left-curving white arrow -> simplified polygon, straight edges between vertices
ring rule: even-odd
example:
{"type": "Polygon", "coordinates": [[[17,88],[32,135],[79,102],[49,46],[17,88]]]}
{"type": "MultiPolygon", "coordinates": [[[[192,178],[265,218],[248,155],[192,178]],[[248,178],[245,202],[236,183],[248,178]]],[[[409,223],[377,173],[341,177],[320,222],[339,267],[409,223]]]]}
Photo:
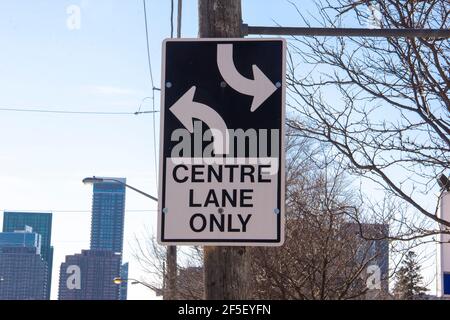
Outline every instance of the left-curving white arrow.
{"type": "Polygon", "coordinates": [[[229,133],[226,124],[220,115],[210,107],[206,105],[193,100],[196,89],[193,85],[188,91],[181,96],[169,109],[190,133],[194,132],[193,121],[194,118],[198,119],[204,122],[210,129],[214,140],[213,141],[214,150],[215,154],[229,154],[229,133]]]}
{"type": "Polygon", "coordinates": [[[217,44],[217,62],[219,70],[224,80],[235,90],[243,94],[253,96],[253,100],[251,106],[250,111],[253,112],[268,98],[278,89],[256,65],[252,65],[253,74],[254,80],[246,78],[239,73],[234,64],[233,55],[233,44],[217,44]]]}

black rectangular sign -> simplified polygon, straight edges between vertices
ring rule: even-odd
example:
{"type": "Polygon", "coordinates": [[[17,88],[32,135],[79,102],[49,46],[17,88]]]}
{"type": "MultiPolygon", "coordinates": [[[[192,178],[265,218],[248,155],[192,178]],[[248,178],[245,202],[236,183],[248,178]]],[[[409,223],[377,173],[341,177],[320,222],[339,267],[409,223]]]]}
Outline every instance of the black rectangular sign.
{"type": "Polygon", "coordinates": [[[281,245],[284,239],[284,144],[285,82],[285,39],[168,39],[163,45],[161,120],[160,180],[158,219],[158,239],[162,244],[249,245],[281,245]]]}

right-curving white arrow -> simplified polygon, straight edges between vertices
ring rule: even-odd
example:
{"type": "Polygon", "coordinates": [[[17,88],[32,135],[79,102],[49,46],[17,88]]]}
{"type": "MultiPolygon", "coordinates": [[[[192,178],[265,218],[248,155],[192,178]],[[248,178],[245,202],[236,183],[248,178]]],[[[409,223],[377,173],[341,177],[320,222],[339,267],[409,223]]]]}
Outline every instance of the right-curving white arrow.
{"type": "Polygon", "coordinates": [[[268,98],[278,89],[256,65],[252,65],[253,74],[254,80],[246,78],[239,73],[234,65],[233,54],[233,44],[217,44],[217,62],[219,70],[224,80],[235,90],[243,94],[253,96],[253,100],[251,106],[250,111],[253,112],[268,98]]]}
{"type": "Polygon", "coordinates": [[[193,100],[196,89],[197,87],[193,86],[168,109],[174,114],[187,130],[192,134],[194,130],[193,123],[194,118],[201,120],[209,127],[213,137],[214,154],[229,154],[229,133],[226,124],[220,115],[212,108],[206,105],[193,100]]]}

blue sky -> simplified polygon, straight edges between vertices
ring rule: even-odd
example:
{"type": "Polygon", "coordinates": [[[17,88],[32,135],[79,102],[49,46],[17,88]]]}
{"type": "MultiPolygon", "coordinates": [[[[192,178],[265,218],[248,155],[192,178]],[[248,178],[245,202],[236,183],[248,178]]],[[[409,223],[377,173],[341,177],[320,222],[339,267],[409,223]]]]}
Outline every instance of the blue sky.
{"type": "MultiPolygon", "coordinates": [[[[34,108],[54,110],[132,112],[137,110],[143,98],[152,95],[147,59],[142,0],[82,0],[60,1],[29,0],[15,1],[0,1],[0,104],[0,108],[34,108]],[[69,30],[66,24],[69,15],[65,12],[70,5],[77,5],[81,10],[80,30],[69,30]]],[[[0,111],[0,210],[53,211],[53,243],[55,251],[52,298],[56,298],[59,266],[65,255],[76,253],[89,247],[91,188],[80,183],[83,178],[92,175],[126,177],[129,183],[152,194],[157,194],[155,172],[152,116],[148,115],[59,115],[0,111]]],[[[147,0],[147,9],[150,52],[155,86],[159,88],[162,40],[170,36],[170,0],[147,0]]],[[[125,247],[125,260],[130,260],[130,248],[134,243],[134,236],[140,237],[148,230],[153,233],[156,228],[155,202],[128,191],[126,204],[125,247]],[[140,212],[132,210],[151,210],[140,212]]],[[[285,25],[298,23],[298,17],[287,1],[265,1],[243,0],[244,21],[250,24],[274,25],[273,19],[285,25]]],[[[197,1],[185,0],[183,4],[182,36],[197,37],[197,1]]],[[[153,298],[146,288],[131,285],[129,298],[153,298]]],[[[131,260],[130,277],[142,277],[139,266],[131,260]]],[[[141,108],[148,110],[153,106],[148,98],[141,108]]],[[[159,95],[156,91],[156,109],[159,109],[159,95]]],[[[159,128],[159,117],[156,115],[157,135],[159,128]]]]}
{"type": "MultiPolygon", "coordinates": [[[[151,95],[151,83],[148,68],[142,0],[20,0],[5,0],[0,2],[0,108],[33,108],[57,110],[115,112],[136,112],[143,98],[151,95]],[[81,8],[81,29],[69,30],[66,23],[69,16],[65,11],[71,4],[81,8]]],[[[155,128],[159,135],[159,115],[154,129],[151,115],[65,115],[0,111],[0,210],[54,211],[52,240],[55,250],[52,298],[57,298],[58,270],[65,256],[89,248],[90,215],[92,188],[81,183],[82,178],[92,175],[126,177],[128,183],[153,195],[157,195],[154,155],[159,148],[153,144],[155,128]]],[[[125,248],[125,260],[130,260],[130,277],[139,278],[143,276],[138,264],[131,259],[130,252],[135,236],[141,237],[144,232],[156,233],[156,203],[128,190],[126,203],[125,248]]],[[[151,61],[155,86],[160,87],[161,47],[163,39],[170,36],[170,0],[147,0],[147,12],[151,61]]],[[[243,21],[251,25],[275,25],[275,21],[281,25],[300,26],[301,22],[297,13],[287,1],[242,0],[243,21]]],[[[197,0],[183,0],[182,37],[197,38],[197,0]]],[[[130,286],[129,299],[153,298],[152,292],[141,286],[130,286]]],[[[299,1],[304,11],[313,10],[313,1],[299,1]]],[[[141,108],[147,110],[152,108],[151,100],[147,99],[141,108]]],[[[155,91],[156,110],[159,110],[159,93],[155,91]]]]}

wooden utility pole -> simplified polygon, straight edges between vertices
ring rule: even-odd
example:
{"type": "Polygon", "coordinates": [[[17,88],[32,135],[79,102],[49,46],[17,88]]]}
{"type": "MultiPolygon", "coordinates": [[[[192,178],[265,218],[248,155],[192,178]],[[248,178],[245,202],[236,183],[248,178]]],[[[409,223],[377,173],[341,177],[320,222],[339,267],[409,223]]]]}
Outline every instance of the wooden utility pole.
{"type": "Polygon", "coordinates": [[[199,13],[198,11],[199,19],[199,38],[235,38],[242,37],[241,27],[242,23],[241,0],[199,0],[198,5],[199,13]]]}
{"type": "Polygon", "coordinates": [[[172,245],[166,247],[166,252],[167,272],[165,275],[166,279],[163,294],[163,300],[172,300],[176,299],[176,292],[177,270],[177,247],[172,245]]]}
{"type": "MultiPolygon", "coordinates": [[[[248,286],[249,270],[249,265],[246,247],[232,247],[204,246],[204,283],[205,287],[204,298],[210,300],[227,300],[234,299],[239,300],[248,298],[249,284],[248,286]]],[[[235,38],[242,37],[241,27],[242,23],[241,0],[198,0],[199,28],[199,38],[235,38]]]]}

